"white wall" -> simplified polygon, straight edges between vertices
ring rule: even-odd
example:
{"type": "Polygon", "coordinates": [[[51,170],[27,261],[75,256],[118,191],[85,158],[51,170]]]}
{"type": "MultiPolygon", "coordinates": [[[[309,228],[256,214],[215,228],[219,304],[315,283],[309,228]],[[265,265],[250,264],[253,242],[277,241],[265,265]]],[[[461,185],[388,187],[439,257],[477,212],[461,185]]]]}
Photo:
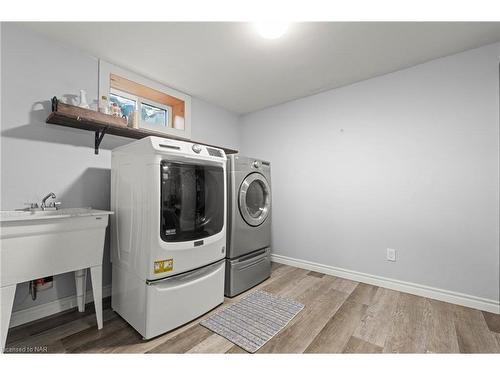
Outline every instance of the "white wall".
{"type": "MultiPolygon", "coordinates": [[[[133,140],[111,136],[105,136],[99,155],[93,155],[93,133],[46,124],[45,120],[50,111],[50,98],[55,95],[61,97],[78,93],[82,88],[87,90],[89,101],[97,98],[98,62],[96,58],[43,37],[18,25],[2,23],[1,32],[1,92],[1,210],[23,207],[24,202],[37,202],[50,191],[54,191],[65,207],[91,207],[103,209],[109,208],[110,172],[111,149],[133,140]]],[[[200,141],[238,149],[237,116],[193,97],[192,110],[192,138],[200,141]]],[[[73,274],[66,274],[55,278],[55,288],[40,293],[36,301],[31,301],[26,284],[18,286],[14,307],[15,311],[75,294],[73,274]]],[[[112,282],[108,248],[106,244],[103,286],[112,282]]]]}
{"type": "Polygon", "coordinates": [[[433,287],[499,301],[499,77],[500,43],[429,62],[401,71],[267,109],[243,117],[241,131],[242,153],[272,161],[273,216],[273,253],[285,256],[433,287]],[[387,247],[397,249],[397,263],[385,261],[387,247]]]}

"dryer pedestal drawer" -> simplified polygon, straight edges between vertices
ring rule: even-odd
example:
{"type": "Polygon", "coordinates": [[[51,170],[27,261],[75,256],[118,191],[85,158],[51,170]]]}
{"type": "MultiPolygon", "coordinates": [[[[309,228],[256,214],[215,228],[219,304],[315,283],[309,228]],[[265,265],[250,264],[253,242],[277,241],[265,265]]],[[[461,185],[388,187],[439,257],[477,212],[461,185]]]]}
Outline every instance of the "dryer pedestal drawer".
{"type": "Polygon", "coordinates": [[[265,248],[254,252],[235,259],[226,259],[226,270],[225,291],[225,295],[229,297],[233,297],[249,289],[270,277],[271,273],[271,265],[270,248],[265,248]]]}
{"type": "Polygon", "coordinates": [[[224,276],[225,264],[223,260],[213,264],[199,269],[195,271],[161,280],[146,283],[146,310],[145,339],[150,339],[180,326],[206,313],[220,304],[224,302],[224,276]]]}

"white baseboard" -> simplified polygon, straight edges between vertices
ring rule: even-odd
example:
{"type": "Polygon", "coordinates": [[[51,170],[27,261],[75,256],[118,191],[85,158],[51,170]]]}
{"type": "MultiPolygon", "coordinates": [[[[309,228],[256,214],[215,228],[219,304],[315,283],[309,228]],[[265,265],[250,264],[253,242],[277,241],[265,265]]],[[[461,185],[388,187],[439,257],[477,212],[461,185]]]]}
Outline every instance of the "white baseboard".
{"type": "Polygon", "coordinates": [[[272,254],[270,259],[274,262],[314,271],[347,279],[407,293],[442,301],[498,314],[500,314],[500,301],[493,300],[427,286],[378,276],[321,264],[276,254],[272,254]]]}
{"type": "MultiPolygon", "coordinates": [[[[72,308],[77,307],[77,303],[76,294],[50,302],[25,309],[17,311],[12,313],[9,327],[11,328],[17,326],[67,310],[72,308]]],[[[111,285],[103,286],[102,295],[103,298],[111,296],[111,285]]],[[[86,293],[86,303],[92,302],[94,300],[92,291],[88,290],[86,293]]]]}

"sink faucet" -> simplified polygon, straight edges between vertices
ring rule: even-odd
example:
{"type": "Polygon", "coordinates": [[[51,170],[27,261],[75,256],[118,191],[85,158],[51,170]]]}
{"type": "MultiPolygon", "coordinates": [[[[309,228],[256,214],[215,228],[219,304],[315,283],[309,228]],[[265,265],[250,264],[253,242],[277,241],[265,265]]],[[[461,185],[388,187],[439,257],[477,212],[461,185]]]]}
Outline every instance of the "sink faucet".
{"type": "Polygon", "coordinates": [[[56,195],[52,192],[48,194],[42,199],[41,206],[40,206],[42,209],[43,210],[47,207],[46,204],[47,199],[51,198],[54,199],[56,198],[56,195]]]}
{"type": "Polygon", "coordinates": [[[46,202],[49,198],[56,199],[56,195],[52,192],[48,194],[42,199],[40,206],[36,203],[25,203],[28,207],[20,209],[16,209],[19,211],[28,211],[32,212],[37,211],[43,210],[41,211],[50,210],[58,210],[61,204],[61,202],[51,202],[47,204],[46,202]]]}
{"type": "Polygon", "coordinates": [[[52,192],[48,194],[42,199],[42,201],[40,207],[42,210],[51,209],[58,209],[58,207],[60,204],[60,202],[52,202],[47,205],[46,202],[49,198],[56,199],[56,195],[52,192]]]}

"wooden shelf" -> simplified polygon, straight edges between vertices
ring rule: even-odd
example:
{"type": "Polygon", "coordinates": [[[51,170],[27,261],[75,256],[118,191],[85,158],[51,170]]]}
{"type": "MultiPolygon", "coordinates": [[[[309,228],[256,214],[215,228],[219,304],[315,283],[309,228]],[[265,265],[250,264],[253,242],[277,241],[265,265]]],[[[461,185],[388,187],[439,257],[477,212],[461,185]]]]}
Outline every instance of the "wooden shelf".
{"type": "MultiPolygon", "coordinates": [[[[173,139],[187,141],[184,139],[173,136],[168,136],[162,133],[144,129],[128,128],[125,121],[126,120],[83,108],[60,103],[55,96],[52,100],[52,111],[46,119],[46,123],[86,130],[95,132],[95,153],[98,154],[99,146],[105,134],[108,134],[130,138],[139,139],[150,136],[155,136],[169,139],[173,139]]],[[[188,140],[190,142],[223,149],[226,154],[233,154],[239,151],[214,145],[188,140]]]]}

